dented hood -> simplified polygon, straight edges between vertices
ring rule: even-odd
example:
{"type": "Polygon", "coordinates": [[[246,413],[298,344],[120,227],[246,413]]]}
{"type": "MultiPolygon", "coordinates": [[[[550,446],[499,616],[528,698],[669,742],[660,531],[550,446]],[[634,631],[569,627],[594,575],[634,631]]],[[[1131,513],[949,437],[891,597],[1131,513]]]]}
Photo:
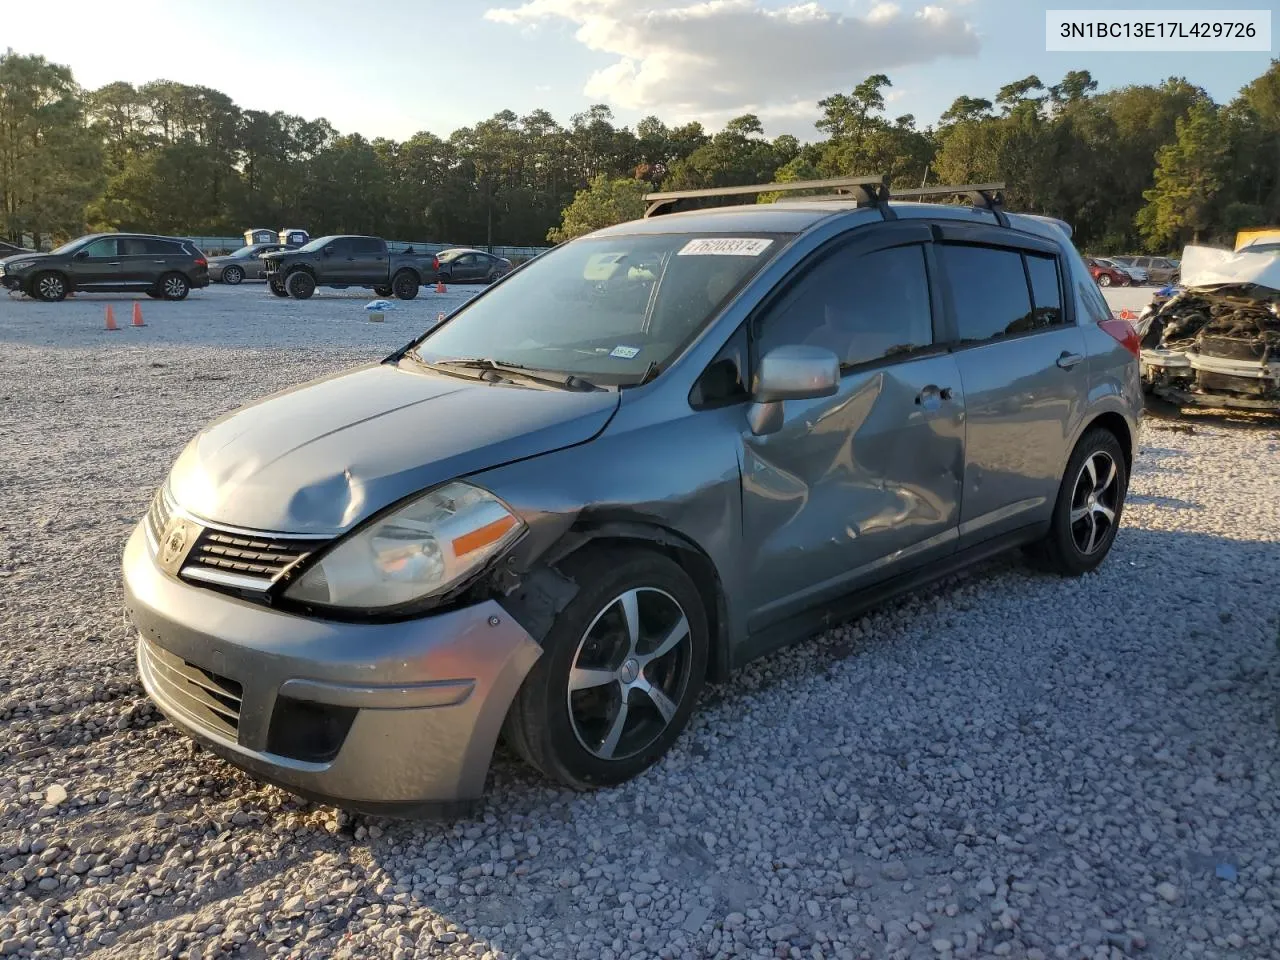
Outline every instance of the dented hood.
{"type": "Polygon", "coordinates": [[[1247,252],[1247,247],[1237,251],[1194,245],[1185,247],[1180,266],[1181,285],[1190,289],[1202,289],[1225,285],[1241,285],[1252,284],[1280,291],[1280,256],[1273,252],[1247,252]]]}
{"type": "Polygon", "coordinates": [[[618,406],[617,391],[573,392],[481,383],[425,372],[406,360],[403,366],[377,364],[296,387],[238,409],[207,426],[184,448],[169,477],[170,490],[180,507],[206,521],[261,531],[335,535],[400,498],[453,478],[590,440],[604,428],[618,406]]]}

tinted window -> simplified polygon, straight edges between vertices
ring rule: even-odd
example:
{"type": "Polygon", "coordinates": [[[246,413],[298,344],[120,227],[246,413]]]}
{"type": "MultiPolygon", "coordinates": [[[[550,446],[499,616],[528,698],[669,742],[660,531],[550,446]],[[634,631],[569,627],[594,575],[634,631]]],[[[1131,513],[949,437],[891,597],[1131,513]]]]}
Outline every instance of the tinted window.
{"type": "Polygon", "coordinates": [[[799,281],[766,315],[758,337],[758,355],[783,344],[809,344],[831,349],[846,368],[930,345],[933,341],[929,287],[923,247],[915,244],[856,255],[838,251],[828,256],[799,281]]]}
{"type": "Polygon", "coordinates": [[[746,379],[748,342],[746,325],[741,325],[709,365],[691,390],[690,403],[695,409],[704,409],[747,398],[746,379]]]}
{"type": "Polygon", "coordinates": [[[1015,251],[963,245],[943,245],[940,250],[961,341],[983,341],[1023,331],[1031,327],[1032,306],[1021,254],[1015,251]]]}
{"type": "Polygon", "coordinates": [[[1035,327],[1041,328],[1063,323],[1063,312],[1057,258],[1026,253],[1026,262],[1031,281],[1034,310],[1035,327]]]}
{"type": "Polygon", "coordinates": [[[376,255],[382,253],[382,244],[375,238],[357,238],[350,241],[354,252],[358,255],[376,255]]]}
{"type": "Polygon", "coordinates": [[[89,244],[83,249],[89,258],[109,258],[117,256],[117,238],[103,238],[89,244]]]}

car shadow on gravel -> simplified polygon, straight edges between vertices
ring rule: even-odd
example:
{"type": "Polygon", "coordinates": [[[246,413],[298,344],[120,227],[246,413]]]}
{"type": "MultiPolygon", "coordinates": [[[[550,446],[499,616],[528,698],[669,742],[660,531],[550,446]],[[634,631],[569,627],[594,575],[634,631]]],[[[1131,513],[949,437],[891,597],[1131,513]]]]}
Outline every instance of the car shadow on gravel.
{"type": "Polygon", "coordinates": [[[1156,431],[1168,430],[1176,432],[1193,433],[1197,426],[1239,430],[1275,429],[1280,426],[1280,412],[1256,411],[1240,409],[1200,407],[1196,406],[1182,407],[1154,396],[1146,396],[1144,407],[1144,425],[1156,431]]]}

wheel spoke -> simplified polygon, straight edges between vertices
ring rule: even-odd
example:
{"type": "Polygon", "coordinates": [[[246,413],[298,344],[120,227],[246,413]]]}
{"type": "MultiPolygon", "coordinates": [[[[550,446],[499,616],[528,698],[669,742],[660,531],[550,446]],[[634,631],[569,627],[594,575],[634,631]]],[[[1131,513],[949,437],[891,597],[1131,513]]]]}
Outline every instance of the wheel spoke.
{"type": "Polygon", "coordinates": [[[1101,515],[1110,523],[1114,523],[1114,519],[1115,515],[1114,510],[1100,503],[1095,505],[1094,512],[1101,515]]]}
{"type": "Polygon", "coordinates": [[[669,723],[676,712],[676,705],[661,688],[652,684],[642,688],[663,719],[664,723],[669,723]]]}
{"type": "Polygon", "coordinates": [[[1097,490],[1098,479],[1093,457],[1089,457],[1085,463],[1085,470],[1088,474],[1091,490],[1097,490]]]}
{"type": "Polygon", "coordinates": [[[669,653],[689,635],[689,625],[687,620],[683,615],[677,623],[654,651],[644,657],[646,663],[659,659],[669,653]]]}
{"type": "Polygon", "coordinates": [[[1073,525],[1085,517],[1089,513],[1089,509],[1086,505],[1085,507],[1073,508],[1070,514],[1070,521],[1073,525]]]}
{"type": "Polygon", "coordinates": [[[601,745],[599,752],[600,756],[606,759],[612,759],[625,728],[629,711],[629,705],[625,695],[620,701],[607,734],[601,745]]]}
{"type": "Polygon", "coordinates": [[[617,677],[616,673],[610,670],[574,667],[570,672],[568,688],[570,692],[601,687],[616,681],[617,677]]]}
{"type": "Polygon", "coordinates": [[[1106,473],[1102,481],[1095,489],[1095,494],[1100,494],[1109,487],[1116,478],[1117,470],[1115,462],[1108,457],[1108,465],[1106,473]]]}
{"type": "Polygon", "coordinates": [[[1098,536],[1098,525],[1096,515],[1092,512],[1088,513],[1089,521],[1089,533],[1087,545],[1085,552],[1092,553],[1095,549],[1098,536]]]}
{"type": "Polygon", "coordinates": [[[638,590],[630,590],[619,598],[625,621],[628,644],[628,654],[634,654],[637,650],[640,631],[640,622],[638,604],[638,590]]]}

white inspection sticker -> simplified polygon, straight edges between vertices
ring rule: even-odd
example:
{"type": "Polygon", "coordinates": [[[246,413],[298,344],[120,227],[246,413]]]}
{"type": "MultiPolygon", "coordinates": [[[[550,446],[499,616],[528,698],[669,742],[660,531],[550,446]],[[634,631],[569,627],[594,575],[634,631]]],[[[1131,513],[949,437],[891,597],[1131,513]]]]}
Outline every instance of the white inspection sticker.
{"type": "Polygon", "coordinates": [[[722,238],[700,238],[689,241],[676,255],[760,256],[771,244],[773,239],[721,237],[722,238]]]}
{"type": "Polygon", "coordinates": [[[610,352],[610,356],[626,359],[631,359],[639,354],[640,348],[631,346],[619,345],[610,352]]]}

